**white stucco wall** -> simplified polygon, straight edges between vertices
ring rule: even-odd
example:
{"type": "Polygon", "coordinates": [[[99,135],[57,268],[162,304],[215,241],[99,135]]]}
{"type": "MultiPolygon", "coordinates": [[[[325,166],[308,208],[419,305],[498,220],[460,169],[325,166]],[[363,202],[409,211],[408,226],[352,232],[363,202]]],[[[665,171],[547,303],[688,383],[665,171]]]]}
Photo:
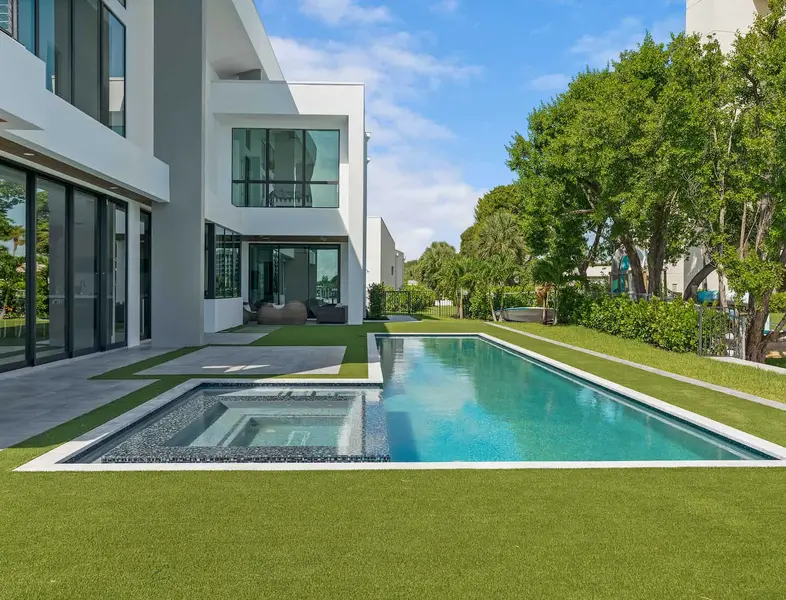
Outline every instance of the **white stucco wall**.
{"type": "Polygon", "coordinates": [[[228,298],[226,299],[205,299],[204,316],[204,333],[213,333],[231,328],[243,324],[243,314],[242,310],[243,302],[243,298],[228,298]]]}
{"type": "Polygon", "coordinates": [[[396,288],[396,265],[397,261],[395,243],[383,219],[379,217],[367,217],[367,249],[366,254],[367,276],[367,284],[376,283],[383,283],[387,286],[396,288]]]}
{"type": "Polygon", "coordinates": [[[725,50],[730,50],[738,31],[745,31],[752,24],[757,13],[763,13],[767,11],[767,0],[687,0],[686,13],[686,31],[700,33],[707,35],[715,35],[725,50]]]}

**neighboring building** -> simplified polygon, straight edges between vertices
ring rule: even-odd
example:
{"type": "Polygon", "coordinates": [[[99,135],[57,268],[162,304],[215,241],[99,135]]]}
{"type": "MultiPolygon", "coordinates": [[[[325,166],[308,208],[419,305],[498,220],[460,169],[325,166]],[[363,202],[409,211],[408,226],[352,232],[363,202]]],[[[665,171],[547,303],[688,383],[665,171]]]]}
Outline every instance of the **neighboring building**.
{"type": "Polygon", "coordinates": [[[366,266],[367,270],[366,284],[381,283],[395,289],[400,289],[403,285],[403,253],[396,250],[395,243],[383,219],[379,217],[368,217],[367,224],[366,266]]]}
{"type": "Polygon", "coordinates": [[[714,35],[719,41],[724,50],[730,50],[737,32],[747,30],[752,24],[756,15],[768,13],[768,0],[687,0],[686,19],[686,31],[700,33],[706,35],[714,35]]]}
{"type": "Polygon", "coordinates": [[[404,285],[404,271],[406,259],[404,254],[402,251],[396,250],[395,282],[393,287],[396,289],[401,289],[404,285]]]}
{"type": "Polygon", "coordinates": [[[279,303],[300,299],[311,309],[322,303],[346,304],[350,323],[362,323],[365,296],[366,150],[364,85],[286,82],[252,0],[0,0],[0,371],[127,345],[149,338],[159,346],[202,345],[204,333],[241,324],[243,300],[279,303]]]}

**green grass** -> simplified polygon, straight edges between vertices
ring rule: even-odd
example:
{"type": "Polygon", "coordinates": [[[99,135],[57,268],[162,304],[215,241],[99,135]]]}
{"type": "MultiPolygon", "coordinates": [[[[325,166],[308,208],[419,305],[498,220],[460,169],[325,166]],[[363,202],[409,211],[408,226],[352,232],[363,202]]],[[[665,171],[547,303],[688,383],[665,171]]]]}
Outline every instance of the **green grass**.
{"type": "MultiPolygon", "coordinates": [[[[186,378],[168,377],[0,454],[0,598],[322,598],[676,598],[713,599],[782,598],[786,583],[786,522],[783,518],[786,477],[784,469],[670,469],[530,471],[266,472],[13,473],[10,469],[165,391],[186,378]]],[[[428,321],[421,323],[368,324],[356,327],[292,327],[279,330],[257,342],[263,345],[347,345],[342,373],[365,374],[366,332],[485,332],[781,443],[786,443],[786,413],[761,406],[474,322],[428,321]]],[[[106,374],[123,379],[175,356],[170,354],[106,374]]],[[[561,335],[561,328],[550,328],[545,334],[561,335]]]]}
{"type": "MultiPolygon", "coordinates": [[[[532,323],[504,323],[505,326],[620,358],[727,387],[777,401],[786,402],[786,380],[783,376],[750,367],[720,362],[690,353],[681,354],[658,349],[639,341],[625,339],[578,326],[563,326],[553,327],[532,323]]],[[[626,369],[618,366],[618,370],[626,369]]]]}

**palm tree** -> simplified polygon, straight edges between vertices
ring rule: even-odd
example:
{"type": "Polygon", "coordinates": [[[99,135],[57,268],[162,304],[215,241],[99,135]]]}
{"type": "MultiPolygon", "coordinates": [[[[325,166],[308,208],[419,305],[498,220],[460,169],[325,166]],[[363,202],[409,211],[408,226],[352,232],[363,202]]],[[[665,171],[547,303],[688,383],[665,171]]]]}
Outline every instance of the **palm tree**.
{"type": "Polygon", "coordinates": [[[554,293],[555,306],[554,307],[554,325],[558,325],[559,305],[559,290],[563,287],[570,281],[578,279],[572,272],[572,266],[561,260],[553,257],[538,260],[535,265],[532,275],[534,282],[539,285],[544,294],[543,303],[543,315],[542,320],[545,325],[547,319],[548,301],[550,293],[554,293]]]}
{"type": "Polygon", "coordinates": [[[476,250],[479,258],[486,260],[496,255],[504,256],[516,263],[523,263],[527,253],[521,225],[513,214],[504,210],[500,210],[493,213],[482,221],[477,237],[476,250]]]}
{"type": "Polygon", "coordinates": [[[478,274],[481,284],[485,286],[492,317],[494,321],[498,321],[494,305],[494,294],[497,289],[502,288],[519,273],[519,268],[515,262],[508,256],[503,254],[497,254],[480,263],[480,269],[478,274]]]}

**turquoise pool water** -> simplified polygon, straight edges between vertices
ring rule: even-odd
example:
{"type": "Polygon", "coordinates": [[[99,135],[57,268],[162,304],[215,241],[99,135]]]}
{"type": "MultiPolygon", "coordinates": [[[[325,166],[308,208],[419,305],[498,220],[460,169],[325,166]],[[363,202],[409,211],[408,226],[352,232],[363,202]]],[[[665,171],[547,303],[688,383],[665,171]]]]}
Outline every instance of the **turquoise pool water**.
{"type": "Polygon", "coordinates": [[[391,460],[397,462],[506,461],[575,461],[744,460],[762,457],[735,444],[625,399],[584,384],[478,338],[434,337],[402,337],[377,337],[384,378],[382,401],[386,415],[391,460]]]}

